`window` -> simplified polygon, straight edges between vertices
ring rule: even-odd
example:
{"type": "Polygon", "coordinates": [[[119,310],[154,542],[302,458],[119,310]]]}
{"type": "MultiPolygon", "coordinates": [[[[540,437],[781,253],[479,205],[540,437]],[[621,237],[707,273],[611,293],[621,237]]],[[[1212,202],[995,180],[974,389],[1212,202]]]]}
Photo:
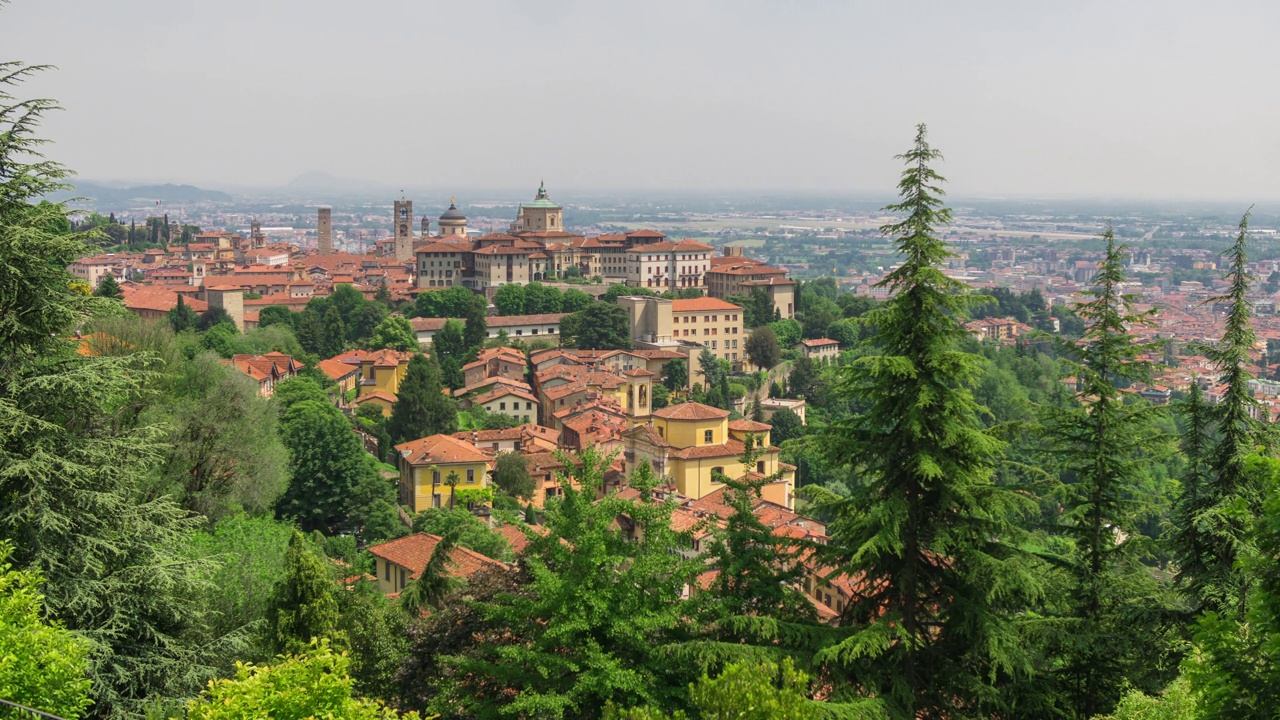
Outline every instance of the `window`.
{"type": "Polygon", "coordinates": [[[713,340],[712,342],[711,340],[711,348],[713,349],[717,349],[717,341],[713,340]]]}
{"type": "Polygon", "coordinates": [[[384,572],[384,579],[389,582],[391,578],[391,565],[389,561],[383,560],[384,572]]]}
{"type": "Polygon", "coordinates": [[[724,468],[720,466],[712,467],[711,471],[712,481],[715,482],[721,482],[716,479],[718,475],[723,476],[724,474],[724,468]]]}
{"type": "Polygon", "coordinates": [[[657,425],[657,430],[660,437],[664,437],[665,435],[664,430],[665,430],[664,426],[659,425],[658,427],[657,425]]]}
{"type": "Polygon", "coordinates": [[[404,568],[399,568],[399,587],[402,591],[406,584],[406,574],[404,568]]]}
{"type": "Polygon", "coordinates": [[[765,461],[759,459],[756,464],[757,472],[761,474],[765,474],[765,461]]]}
{"type": "Polygon", "coordinates": [[[526,404],[526,410],[531,410],[532,408],[532,403],[527,401],[526,404]]]}
{"type": "Polygon", "coordinates": [[[713,442],[713,430],[708,429],[704,431],[704,442],[709,443],[713,442]]]}
{"type": "Polygon", "coordinates": [[[475,481],[475,468],[468,468],[466,482],[469,484],[473,484],[475,481]]]}
{"type": "Polygon", "coordinates": [[[441,474],[439,470],[435,470],[432,474],[432,479],[433,485],[439,485],[441,481],[441,474]]]}

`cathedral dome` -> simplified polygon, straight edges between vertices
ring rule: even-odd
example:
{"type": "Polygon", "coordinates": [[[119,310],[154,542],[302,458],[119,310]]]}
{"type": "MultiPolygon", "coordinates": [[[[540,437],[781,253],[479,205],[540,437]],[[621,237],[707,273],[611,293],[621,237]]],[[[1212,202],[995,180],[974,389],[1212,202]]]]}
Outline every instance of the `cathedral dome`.
{"type": "Polygon", "coordinates": [[[466,216],[456,208],[456,204],[451,200],[450,207],[440,216],[440,220],[445,221],[466,221],[466,216]]]}

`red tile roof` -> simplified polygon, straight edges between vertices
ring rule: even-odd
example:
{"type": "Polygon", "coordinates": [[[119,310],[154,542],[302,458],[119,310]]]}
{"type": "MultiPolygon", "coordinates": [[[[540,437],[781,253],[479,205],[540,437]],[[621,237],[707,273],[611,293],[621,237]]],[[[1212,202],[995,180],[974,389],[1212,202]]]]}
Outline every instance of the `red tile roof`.
{"type": "MultiPolygon", "coordinates": [[[[369,547],[368,551],[375,556],[412,571],[411,579],[417,579],[425,568],[441,538],[427,533],[415,533],[401,538],[369,547]]],[[[504,563],[466,548],[455,546],[449,554],[448,572],[455,577],[467,578],[481,570],[492,567],[503,568],[507,567],[504,563]]]]}
{"type": "Polygon", "coordinates": [[[472,444],[447,435],[438,434],[396,445],[395,448],[410,465],[445,463],[488,462],[490,458],[472,444]]]}
{"type": "Polygon", "coordinates": [[[655,411],[654,416],[669,420],[710,420],[726,418],[730,415],[729,411],[694,402],[685,402],[655,411]]]}
{"type": "Polygon", "coordinates": [[[718,298],[703,297],[690,299],[677,299],[671,301],[672,311],[676,313],[685,312],[728,311],[739,311],[743,308],[718,298]]]}

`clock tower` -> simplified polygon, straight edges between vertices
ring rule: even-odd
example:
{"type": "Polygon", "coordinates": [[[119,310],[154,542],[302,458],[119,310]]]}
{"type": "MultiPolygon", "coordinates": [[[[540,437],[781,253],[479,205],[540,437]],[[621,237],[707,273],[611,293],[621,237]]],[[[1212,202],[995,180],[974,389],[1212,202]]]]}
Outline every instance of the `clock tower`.
{"type": "Polygon", "coordinates": [[[413,236],[411,230],[413,214],[412,202],[403,198],[394,202],[394,226],[395,256],[398,261],[410,261],[414,260],[413,243],[413,236]]]}

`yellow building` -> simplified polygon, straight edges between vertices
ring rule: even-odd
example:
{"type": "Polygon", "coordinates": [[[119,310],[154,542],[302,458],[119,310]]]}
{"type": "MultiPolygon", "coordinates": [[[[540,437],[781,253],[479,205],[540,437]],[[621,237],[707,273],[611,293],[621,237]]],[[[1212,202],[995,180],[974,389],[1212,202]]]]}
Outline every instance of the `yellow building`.
{"type": "Polygon", "coordinates": [[[401,383],[407,373],[408,365],[413,353],[384,349],[371,352],[358,352],[340,358],[354,356],[360,359],[360,374],[358,382],[359,396],[379,392],[393,397],[397,395],[401,383]]]}
{"type": "Polygon", "coordinates": [[[632,341],[638,344],[674,345],[676,341],[699,344],[711,351],[715,356],[729,361],[735,369],[741,369],[746,356],[741,307],[720,299],[710,297],[668,300],[664,298],[647,296],[623,296],[616,301],[628,312],[632,341]]]}
{"type": "Polygon", "coordinates": [[[761,480],[776,475],[777,479],[762,486],[762,498],[787,508],[792,508],[795,468],[780,461],[778,448],[769,445],[771,426],[746,420],[728,421],[730,412],[698,403],[685,403],[654,411],[652,423],[639,425],[623,434],[624,456],[627,474],[646,461],[657,475],[666,476],[679,494],[696,500],[726,486],[714,478],[721,474],[731,479],[747,478],[761,480]],[[741,459],[746,450],[748,438],[764,450],[756,457],[754,468],[744,468],[741,459]]]}
{"type": "Polygon", "coordinates": [[[471,443],[443,434],[418,439],[394,446],[398,452],[399,484],[399,502],[417,513],[429,507],[448,507],[452,502],[470,507],[478,503],[489,504],[487,499],[477,500],[478,491],[488,489],[490,485],[491,458],[471,443]]]}

